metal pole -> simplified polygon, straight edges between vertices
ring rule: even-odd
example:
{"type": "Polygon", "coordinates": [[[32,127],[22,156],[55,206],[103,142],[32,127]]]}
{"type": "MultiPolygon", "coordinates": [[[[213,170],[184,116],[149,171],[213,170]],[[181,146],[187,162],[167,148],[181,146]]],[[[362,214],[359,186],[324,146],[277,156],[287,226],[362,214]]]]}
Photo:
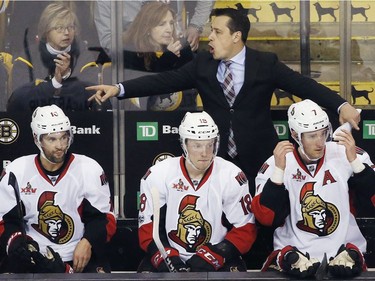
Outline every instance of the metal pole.
{"type": "Polygon", "coordinates": [[[340,46],[340,93],[345,99],[350,101],[351,87],[351,30],[351,1],[340,0],[340,6],[339,13],[340,11],[339,22],[340,46]]]}
{"type": "Polygon", "coordinates": [[[310,62],[311,58],[310,51],[310,0],[305,0],[307,1],[300,1],[300,46],[301,68],[301,73],[306,76],[311,76],[311,69],[310,62]]]}

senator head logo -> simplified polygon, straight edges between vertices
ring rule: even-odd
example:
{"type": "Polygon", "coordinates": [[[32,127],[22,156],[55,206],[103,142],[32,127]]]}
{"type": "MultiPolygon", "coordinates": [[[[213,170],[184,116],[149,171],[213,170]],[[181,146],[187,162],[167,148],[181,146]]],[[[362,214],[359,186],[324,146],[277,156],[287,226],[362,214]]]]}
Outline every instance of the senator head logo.
{"type": "Polygon", "coordinates": [[[179,216],[177,224],[177,229],[173,230],[168,233],[169,238],[181,246],[185,248],[187,252],[196,252],[199,247],[205,244],[210,240],[212,233],[212,228],[210,224],[204,218],[200,211],[196,207],[196,203],[199,197],[191,195],[187,195],[181,200],[179,208],[179,216]]]}
{"type": "Polygon", "coordinates": [[[38,206],[37,206],[39,214],[38,217],[38,224],[32,224],[32,227],[52,242],[59,244],[64,244],[72,238],[74,230],[74,224],[72,218],[67,214],[63,212],[59,205],[55,204],[55,198],[56,192],[45,191],[41,194],[38,201],[38,206]]]}
{"type": "Polygon", "coordinates": [[[302,215],[302,220],[297,222],[297,227],[302,230],[308,232],[313,233],[319,236],[326,236],[334,232],[337,228],[339,224],[340,218],[340,214],[336,206],[331,203],[324,201],[319,195],[314,192],[314,182],[307,182],[302,188],[300,194],[301,211],[302,215]]]}

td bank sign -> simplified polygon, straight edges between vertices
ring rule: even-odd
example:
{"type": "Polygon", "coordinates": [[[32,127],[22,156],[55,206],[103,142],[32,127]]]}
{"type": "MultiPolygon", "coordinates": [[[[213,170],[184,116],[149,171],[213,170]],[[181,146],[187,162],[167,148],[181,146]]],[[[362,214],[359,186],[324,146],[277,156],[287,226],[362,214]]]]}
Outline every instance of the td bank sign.
{"type": "MultiPolygon", "coordinates": [[[[136,128],[137,132],[137,141],[158,141],[159,137],[159,127],[158,122],[137,122],[136,128]]],[[[274,121],[274,127],[280,139],[288,139],[289,135],[288,125],[287,121],[274,121]]],[[[162,134],[178,134],[178,128],[167,125],[162,125],[162,134]]]]}
{"type": "Polygon", "coordinates": [[[364,120],[363,123],[363,139],[375,139],[375,120],[364,120]]]}
{"type": "Polygon", "coordinates": [[[137,141],[157,141],[158,139],[158,122],[137,122],[137,141]]]}
{"type": "Polygon", "coordinates": [[[280,140],[287,140],[289,137],[289,133],[288,122],[286,121],[273,121],[273,124],[278,136],[280,140]]]}

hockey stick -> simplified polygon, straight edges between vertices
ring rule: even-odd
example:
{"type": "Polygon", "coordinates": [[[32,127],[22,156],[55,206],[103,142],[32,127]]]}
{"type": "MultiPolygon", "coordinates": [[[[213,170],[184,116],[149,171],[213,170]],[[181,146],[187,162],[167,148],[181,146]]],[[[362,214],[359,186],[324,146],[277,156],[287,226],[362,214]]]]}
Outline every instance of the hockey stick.
{"type": "Polygon", "coordinates": [[[160,239],[159,232],[160,210],[159,190],[155,187],[152,187],[151,191],[153,206],[153,239],[167,267],[170,272],[176,272],[176,270],[171,261],[160,239]]]}
{"type": "Polygon", "coordinates": [[[17,207],[17,211],[18,215],[21,225],[21,232],[24,237],[26,234],[26,232],[23,219],[23,211],[22,202],[20,197],[19,188],[18,182],[13,172],[10,172],[9,174],[8,185],[10,185],[13,187],[16,199],[17,207]]]}
{"type": "Polygon", "coordinates": [[[315,279],[318,280],[323,280],[324,276],[325,276],[328,263],[327,260],[327,256],[325,252],[324,255],[324,256],[322,261],[320,265],[315,274],[315,279]]]}
{"type": "MultiPolygon", "coordinates": [[[[22,201],[20,197],[19,186],[16,177],[13,172],[9,173],[8,185],[10,185],[13,187],[16,199],[16,203],[17,211],[19,219],[21,225],[21,231],[23,242],[26,242],[26,231],[23,217],[24,211],[23,213],[22,201]]],[[[39,251],[32,245],[28,245],[28,250],[31,251],[39,251]]],[[[35,262],[32,256],[30,262],[35,265],[35,262]]]]}

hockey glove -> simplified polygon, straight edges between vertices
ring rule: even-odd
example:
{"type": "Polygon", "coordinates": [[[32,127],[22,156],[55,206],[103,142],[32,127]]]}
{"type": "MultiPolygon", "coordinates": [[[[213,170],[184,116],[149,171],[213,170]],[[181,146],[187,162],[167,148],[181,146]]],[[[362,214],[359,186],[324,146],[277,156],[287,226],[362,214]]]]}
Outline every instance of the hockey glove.
{"type": "Polygon", "coordinates": [[[33,240],[30,236],[24,235],[20,232],[15,232],[17,233],[12,234],[8,241],[7,247],[7,251],[8,257],[7,262],[8,266],[7,271],[15,273],[28,273],[33,272],[35,265],[34,261],[31,254],[30,247],[39,250],[39,246],[37,242],[33,240]]]}
{"type": "Polygon", "coordinates": [[[203,272],[216,271],[223,267],[223,266],[225,262],[225,258],[219,254],[216,252],[218,252],[214,245],[208,244],[206,244],[199,248],[199,249],[194,256],[193,256],[187,261],[187,265],[191,268],[191,271],[196,272],[203,272]]]}
{"type": "Polygon", "coordinates": [[[308,252],[305,255],[301,252],[295,247],[289,246],[285,246],[280,252],[277,257],[277,262],[280,267],[285,273],[301,278],[305,278],[314,275],[318,268],[320,263],[317,259],[313,258],[310,259],[308,252]]]}
{"type": "Polygon", "coordinates": [[[65,264],[62,260],[59,254],[52,249],[52,248],[48,246],[47,245],[46,250],[47,254],[43,255],[38,251],[32,251],[32,256],[35,262],[35,273],[73,273],[73,270],[69,264],[65,264]]]}
{"type": "Polygon", "coordinates": [[[362,255],[359,249],[354,245],[350,243],[345,244],[341,245],[336,256],[333,258],[331,258],[328,267],[329,271],[333,276],[338,277],[352,277],[360,274],[363,270],[364,264],[364,260],[362,255]]]}
{"type": "MultiPolygon", "coordinates": [[[[190,271],[190,269],[181,259],[180,260],[179,253],[176,249],[172,248],[165,248],[166,251],[173,266],[177,272],[186,272],[190,271]]],[[[154,268],[159,272],[169,272],[169,270],[166,264],[165,263],[160,251],[158,251],[151,257],[151,262],[154,268]]]]}

